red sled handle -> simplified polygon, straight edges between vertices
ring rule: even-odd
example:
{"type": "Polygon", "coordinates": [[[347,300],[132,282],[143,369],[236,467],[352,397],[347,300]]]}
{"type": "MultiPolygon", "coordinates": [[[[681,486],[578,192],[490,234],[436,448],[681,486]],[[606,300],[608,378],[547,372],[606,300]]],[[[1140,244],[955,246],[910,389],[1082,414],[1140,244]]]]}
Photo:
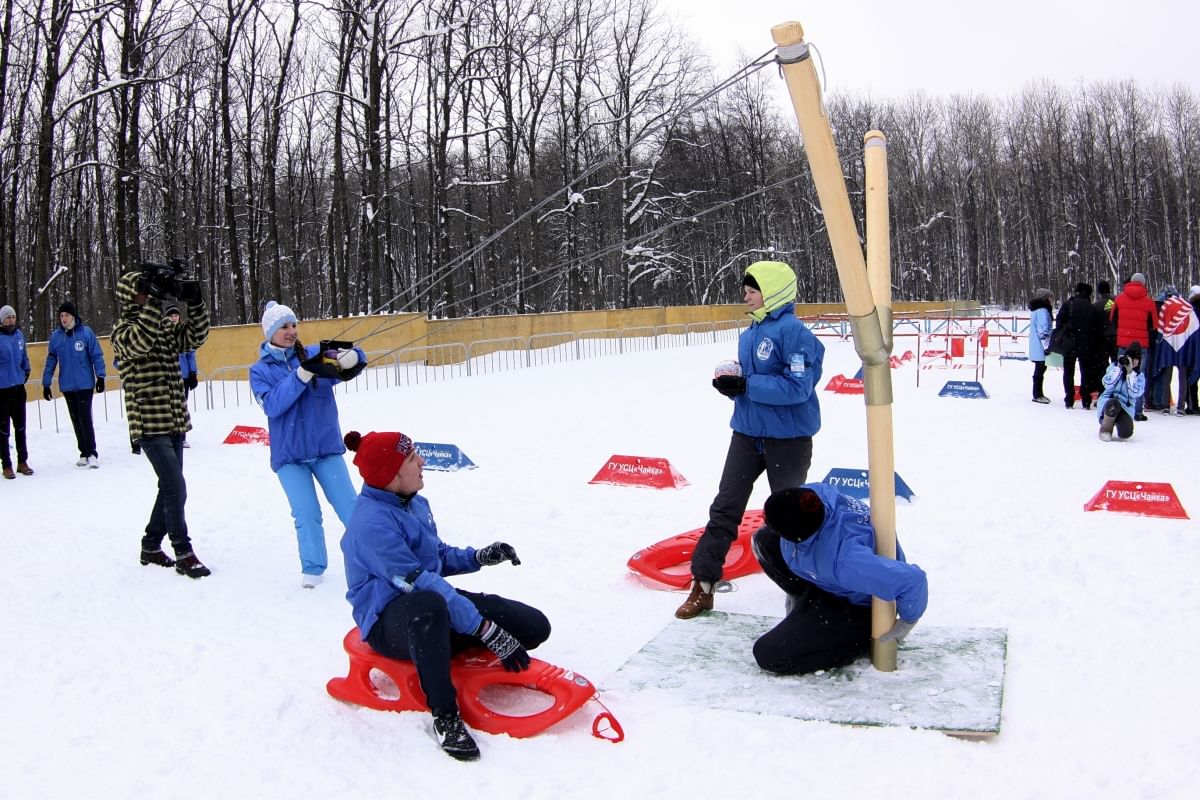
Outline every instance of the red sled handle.
{"type": "Polygon", "coordinates": [[[618,743],[624,740],[624,732],[622,726],[609,709],[596,697],[592,698],[605,710],[594,718],[592,725],[592,735],[596,738],[602,739],[614,743],[618,743]],[[607,726],[602,728],[602,724],[607,726]]]}

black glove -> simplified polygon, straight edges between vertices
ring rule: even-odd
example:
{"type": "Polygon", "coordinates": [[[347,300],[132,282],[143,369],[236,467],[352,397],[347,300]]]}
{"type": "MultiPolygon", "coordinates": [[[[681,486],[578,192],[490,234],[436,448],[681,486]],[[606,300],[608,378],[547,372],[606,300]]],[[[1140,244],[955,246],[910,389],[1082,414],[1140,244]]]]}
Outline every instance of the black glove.
{"type": "Polygon", "coordinates": [[[98,393],[102,393],[105,388],[105,378],[102,376],[98,376],[96,381],[95,390],[98,393]]]}
{"type": "Polygon", "coordinates": [[[187,377],[184,381],[185,384],[189,390],[195,390],[198,384],[198,380],[197,375],[194,373],[187,377]]]}
{"type": "Polygon", "coordinates": [[[732,375],[723,375],[713,379],[712,384],[720,393],[728,397],[733,397],[745,393],[746,389],[746,379],[744,376],[732,375]]]}
{"type": "Polygon", "coordinates": [[[52,401],[53,399],[51,389],[49,386],[43,386],[43,398],[47,401],[52,401]]]}
{"type": "Polygon", "coordinates": [[[336,358],[326,358],[325,354],[319,353],[301,362],[300,366],[314,375],[319,377],[334,378],[338,377],[339,368],[336,358]]]}
{"type": "Polygon", "coordinates": [[[496,542],[476,550],[475,559],[482,566],[491,566],[499,564],[506,560],[510,561],[515,566],[521,563],[514,548],[509,544],[502,542],[496,542]]]}
{"type": "Polygon", "coordinates": [[[483,643],[502,663],[506,671],[519,672],[528,669],[530,664],[530,657],[519,641],[508,632],[489,620],[484,620],[477,634],[483,643]]]}

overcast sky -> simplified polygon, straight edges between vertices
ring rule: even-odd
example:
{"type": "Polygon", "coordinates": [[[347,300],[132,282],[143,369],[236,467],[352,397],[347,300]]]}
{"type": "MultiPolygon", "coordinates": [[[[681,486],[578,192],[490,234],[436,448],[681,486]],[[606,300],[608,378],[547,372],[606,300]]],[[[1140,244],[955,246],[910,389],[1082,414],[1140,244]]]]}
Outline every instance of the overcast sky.
{"type": "Polygon", "coordinates": [[[1111,0],[1010,0],[1005,3],[970,3],[959,0],[918,0],[912,3],[878,0],[804,2],[780,0],[659,0],[660,5],[711,56],[720,77],[733,72],[739,48],[753,58],[773,47],[770,27],[793,19],[803,24],[806,41],[816,46],[823,58],[828,91],[869,93],[878,97],[902,96],[919,88],[932,95],[969,92],[1000,96],[1018,93],[1028,82],[1046,78],[1068,87],[1091,81],[1132,78],[1146,86],[1182,83],[1200,94],[1200,60],[1196,54],[1200,23],[1197,0],[1145,0],[1118,2],[1111,0]]]}

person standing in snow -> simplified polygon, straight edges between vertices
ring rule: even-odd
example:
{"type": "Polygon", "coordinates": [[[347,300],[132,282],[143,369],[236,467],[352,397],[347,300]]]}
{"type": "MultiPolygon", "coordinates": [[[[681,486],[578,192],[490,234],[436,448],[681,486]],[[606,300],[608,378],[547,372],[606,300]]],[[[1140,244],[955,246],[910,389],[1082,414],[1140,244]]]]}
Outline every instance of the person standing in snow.
{"type": "Polygon", "coordinates": [[[318,484],[344,526],[348,522],[357,498],[343,455],[345,454],[333,386],[358,374],[366,365],[365,355],[360,349],[344,348],[328,359],[317,344],[306,347],[299,342],[297,317],[291,308],[269,300],[264,310],[261,324],[266,338],[260,347],[260,358],[250,369],[250,390],[268,417],[271,465],[287,497],[296,531],[301,567],[301,586],[311,589],[320,583],[328,562],[321,510],[314,483],[318,484]]]}
{"type": "Polygon", "coordinates": [[[16,310],[10,305],[0,306],[0,458],[4,479],[15,479],[9,444],[11,422],[17,458],[16,471],[29,477],[35,473],[28,464],[28,456],[26,434],[26,396],[25,384],[28,380],[31,368],[27,353],[24,335],[17,326],[16,310]]]}
{"type": "Polygon", "coordinates": [[[1044,394],[1044,377],[1046,369],[1045,360],[1050,348],[1050,341],[1052,333],[1052,308],[1053,296],[1050,290],[1045,288],[1036,288],[1028,305],[1031,312],[1028,345],[1029,360],[1034,364],[1032,380],[1032,402],[1049,405],[1050,401],[1044,394]]]}
{"type": "Polygon", "coordinates": [[[1103,378],[1104,390],[1097,402],[1100,423],[1099,438],[1106,443],[1112,441],[1114,428],[1120,441],[1128,439],[1133,435],[1136,403],[1144,395],[1145,377],[1141,370],[1142,348],[1137,342],[1132,342],[1120,355],[1116,364],[1110,365],[1103,378]]]}
{"type": "MultiPolygon", "coordinates": [[[[198,382],[195,349],[180,353],[179,361],[181,376],[183,383],[183,401],[186,407],[188,400],[189,393],[197,388],[198,382]]],[[[175,326],[181,324],[181,314],[177,305],[169,305],[166,309],[166,316],[175,326]]],[[[190,447],[185,434],[182,443],[183,448],[190,447]]]]}
{"type": "Polygon", "coordinates": [[[188,300],[187,324],[176,326],[163,313],[176,286],[146,268],[127,271],[118,280],[116,293],[120,315],[110,338],[124,387],[126,415],[131,442],[145,454],[159,480],[157,496],[141,542],[140,564],[173,567],[180,574],[197,580],[212,573],[195,555],[185,517],[187,493],[183,470],[182,437],[192,427],[184,399],[178,359],[180,353],[200,347],[208,339],[210,323],[207,306],[199,294],[188,300]],[[167,556],[161,547],[165,537],[171,542],[175,558],[167,556]]]}
{"type": "Polygon", "coordinates": [[[739,337],[738,352],[739,374],[723,374],[713,378],[713,387],[733,401],[732,434],[717,494],[710,507],[708,522],[692,556],[690,594],[674,613],[677,618],[690,619],[713,608],[713,591],[722,574],[725,557],[734,541],[756,480],[765,470],[773,492],[805,483],[812,458],[812,437],[820,430],[821,420],[817,388],[822,372],[825,347],[795,315],[796,275],[787,263],[760,260],[748,266],[743,281],[743,293],[751,324],[739,337]]]}
{"type": "Polygon", "coordinates": [[[871,597],[896,602],[898,619],[880,641],[903,640],[925,612],[928,599],[927,576],[918,566],[908,563],[898,542],[895,560],[875,554],[875,535],[868,506],[820,482],[774,492],[764,505],[765,525],[753,535],[752,548],[766,575],[786,592],[785,617],[776,627],[757,639],[752,651],[761,669],[778,674],[801,674],[844,666],[869,653],[871,638],[871,597]]]}
{"type": "Polygon", "coordinates": [[[1074,381],[1077,361],[1080,374],[1080,396],[1084,410],[1090,409],[1093,393],[1099,394],[1101,390],[1101,379],[1106,366],[1106,358],[1104,348],[1104,326],[1106,321],[1102,314],[1094,308],[1091,301],[1092,287],[1083,281],[1076,285],[1075,294],[1061,306],[1056,323],[1056,334],[1061,333],[1062,340],[1064,404],[1069,410],[1074,407],[1076,388],[1074,381]]]}
{"type": "Polygon", "coordinates": [[[55,369],[59,370],[59,389],[64,398],[74,430],[79,456],[76,467],[97,469],[99,465],[92,414],[93,394],[103,392],[105,387],[105,372],[104,357],[94,332],[79,319],[76,306],[69,300],[59,306],[59,325],[50,336],[42,379],[44,400],[52,401],[51,385],[55,369]]]}
{"type": "Polygon", "coordinates": [[[1104,353],[1106,361],[1102,368],[1111,363],[1115,363],[1117,355],[1116,338],[1116,327],[1110,317],[1114,303],[1114,299],[1111,292],[1111,284],[1106,280],[1100,280],[1097,285],[1097,297],[1093,304],[1094,308],[1103,315],[1104,327],[1103,339],[1104,343],[1104,353]]]}
{"type": "MultiPolygon", "coordinates": [[[[1145,277],[1141,272],[1133,274],[1114,301],[1110,319],[1116,328],[1116,343],[1119,355],[1124,354],[1133,343],[1137,343],[1139,347],[1139,358],[1148,353],[1156,335],[1157,310],[1153,300],[1149,295],[1145,282],[1145,277]]],[[[1135,402],[1133,418],[1137,421],[1148,421],[1143,412],[1143,396],[1139,394],[1135,402]]]]}
{"type": "Polygon", "coordinates": [[[367,433],[352,431],[344,437],[365,484],[341,542],[348,588],[347,597],[363,642],[385,657],[413,661],[433,719],[434,731],[442,749],[455,760],[476,760],[481,753],[461,718],[450,673],[451,654],[481,645],[489,649],[509,672],[528,670],[530,659],[528,652],[547,640],[552,629],[546,616],[535,608],[504,597],[455,589],[445,578],[508,562],[521,564],[514,547],[501,541],[478,549],[453,547],[440,540],[429,502],[422,496],[424,460],[409,437],[399,432],[367,433]]]}

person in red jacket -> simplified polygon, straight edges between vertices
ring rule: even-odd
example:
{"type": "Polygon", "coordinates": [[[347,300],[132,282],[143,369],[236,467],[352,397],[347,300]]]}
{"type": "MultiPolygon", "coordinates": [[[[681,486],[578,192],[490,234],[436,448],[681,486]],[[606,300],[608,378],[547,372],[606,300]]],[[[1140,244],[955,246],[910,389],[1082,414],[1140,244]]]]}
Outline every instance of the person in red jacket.
{"type": "MultiPolygon", "coordinates": [[[[1119,354],[1123,355],[1130,344],[1137,343],[1143,352],[1149,352],[1157,326],[1157,315],[1155,305],[1147,290],[1144,275],[1140,272],[1134,274],[1114,301],[1114,305],[1110,313],[1110,319],[1116,329],[1116,343],[1119,354]]],[[[1136,399],[1134,420],[1139,421],[1146,421],[1143,411],[1143,398],[1136,399]]]]}

